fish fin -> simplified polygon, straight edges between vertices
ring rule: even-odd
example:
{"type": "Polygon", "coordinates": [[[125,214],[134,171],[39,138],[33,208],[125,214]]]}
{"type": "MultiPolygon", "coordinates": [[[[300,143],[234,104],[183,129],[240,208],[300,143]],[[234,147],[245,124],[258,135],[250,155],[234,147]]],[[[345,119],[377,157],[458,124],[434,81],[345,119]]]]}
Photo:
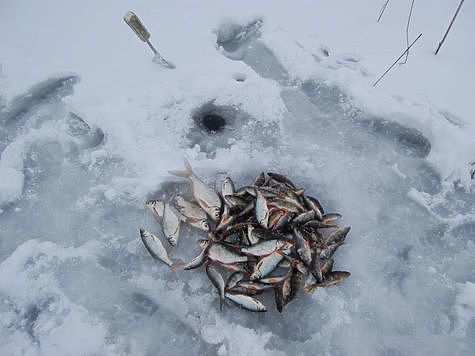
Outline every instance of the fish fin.
{"type": "Polygon", "coordinates": [[[304,287],[305,289],[308,293],[312,293],[317,286],[315,285],[308,285],[304,287]]]}
{"type": "Polygon", "coordinates": [[[185,265],[185,263],[181,261],[180,261],[173,263],[171,267],[170,267],[172,271],[172,272],[176,272],[179,269],[183,268],[185,265]]]}
{"type": "Polygon", "coordinates": [[[171,174],[179,177],[188,178],[193,175],[193,171],[191,166],[189,162],[185,157],[184,160],[185,170],[181,171],[179,170],[175,170],[167,171],[171,174]]]}

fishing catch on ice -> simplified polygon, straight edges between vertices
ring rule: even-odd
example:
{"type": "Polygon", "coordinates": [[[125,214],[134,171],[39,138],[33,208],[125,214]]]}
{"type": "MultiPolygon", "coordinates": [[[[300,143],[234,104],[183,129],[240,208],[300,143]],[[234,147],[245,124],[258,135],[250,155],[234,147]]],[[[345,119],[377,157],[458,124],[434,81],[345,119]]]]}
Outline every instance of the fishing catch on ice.
{"type": "Polygon", "coordinates": [[[196,229],[199,252],[189,263],[174,262],[160,238],[145,229],[140,228],[140,237],[150,255],[174,270],[180,268],[191,270],[202,267],[219,296],[220,310],[230,302],[246,310],[257,312],[267,312],[267,307],[257,297],[264,292],[273,292],[277,310],[281,313],[286,305],[297,298],[302,289],[311,292],[318,288],[338,285],[350,276],[350,272],[333,270],[335,251],[344,244],[351,227],[338,227],[337,222],[342,216],[337,213],[327,213],[317,199],[295,185],[288,177],[274,172],[260,173],[250,185],[237,188],[231,178],[227,177],[222,181],[221,190],[217,192],[195,174],[189,162],[185,159],[185,171],[169,171],[173,175],[186,179],[190,183],[192,202],[175,193],[168,201],[150,200],[145,204],[161,225],[164,238],[173,249],[179,245],[180,227],[184,223],[196,229]]]}

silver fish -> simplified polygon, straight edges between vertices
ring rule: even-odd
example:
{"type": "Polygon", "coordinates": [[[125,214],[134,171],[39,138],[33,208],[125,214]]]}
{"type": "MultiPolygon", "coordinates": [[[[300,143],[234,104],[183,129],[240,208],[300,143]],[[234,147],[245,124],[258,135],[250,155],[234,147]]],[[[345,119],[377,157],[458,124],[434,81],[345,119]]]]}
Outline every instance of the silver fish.
{"type": "Polygon", "coordinates": [[[308,209],[315,210],[319,216],[317,217],[321,222],[322,218],[323,213],[324,215],[324,210],[322,206],[319,201],[315,198],[311,197],[312,196],[303,195],[302,197],[304,202],[308,209]]]}
{"type": "Polygon", "coordinates": [[[321,259],[325,260],[331,258],[338,248],[342,245],[343,245],[343,242],[339,242],[341,243],[336,243],[329,245],[322,249],[322,251],[320,255],[321,259]]]}
{"type": "Polygon", "coordinates": [[[206,261],[206,257],[209,244],[207,241],[199,255],[194,258],[187,264],[184,267],[185,270],[190,270],[199,267],[206,261]]]}
{"type": "Polygon", "coordinates": [[[327,228],[335,228],[338,226],[334,224],[326,224],[318,220],[311,220],[304,224],[305,227],[310,227],[318,229],[327,228]]]}
{"type": "Polygon", "coordinates": [[[301,213],[301,214],[295,217],[292,221],[295,224],[303,224],[311,220],[315,219],[315,214],[316,216],[315,210],[309,210],[309,211],[301,213]]]}
{"type": "Polygon", "coordinates": [[[206,272],[213,285],[215,286],[219,293],[220,297],[220,309],[221,311],[225,302],[225,283],[223,278],[219,271],[212,265],[209,262],[206,266],[206,272]]]}
{"type": "Polygon", "coordinates": [[[285,185],[291,189],[296,190],[296,187],[292,181],[286,177],[280,174],[276,173],[268,172],[267,175],[271,177],[274,181],[281,183],[285,185]]]}
{"type": "Polygon", "coordinates": [[[305,274],[301,272],[297,267],[293,272],[290,278],[291,287],[291,291],[290,294],[287,299],[287,303],[288,303],[296,298],[304,285],[305,281],[305,274]]]}
{"type": "Polygon", "coordinates": [[[342,271],[333,271],[335,272],[331,272],[324,278],[323,282],[319,283],[315,283],[307,286],[305,288],[308,292],[312,292],[315,288],[320,287],[325,287],[337,285],[347,279],[351,274],[350,272],[342,271]]]}
{"type": "Polygon", "coordinates": [[[235,191],[235,187],[233,182],[231,178],[226,176],[222,183],[221,191],[223,198],[224,198],[229,195],[234,195],[235,191]]]}
{"type": "Polygon", "coordinates": [[[259,282],[262,283],[267,284],[274,285],[278,284],[282,282],[287,278],[288,278],[288,275],[283,275],[285,276],[273,277],[269,277],[260,279],[259,282]]]}
{"type": "Polygon", "coordinates": [[[259,312],[265,312],[268,310],[267,309],[264,304],[263,304],[258,300],[252,297],[245,295],[241,294],[237,294],[227,293],[224,295],[230,300],[240,306],[240,307],[250,311],[259,312]]]}
{"type": "Polygon", "coordinates": [[[257,280],[262,278],[272,272],[283,258],[283,251],[278,250],[269,255],[262,258],[257,264],[253,272],[250,277],[250,280],[257,280]]]}
{"type": "Polygon", "coordinates": [[[346,238],[346,237],[350,230],[350,227],[346,227],[344,228],[340,228],[336,230],[330,235],[329,235],[325,241],[328,245],[329,244],[344,242],[346,238]]]}
{"type": "Polygon", "coordinates": [[[275,286],[268,284],[260,283],[256,281],[250,282],[252,281],[240,281],[237,285],[243,287],[252,291],[259,292],[263,291],[267,289],[273,288],[275,286]]]}
{"type": "Polygon", "coordinates": [[[142,228],[139,229],[139,230],[142,241],[147,250],[152,257],[161,261],[170,267],[175,268],[175,264],[168,255],[167,251],[163,245],[159,238],[150,232],[142,228]]]}
{"type": "Polygon", "coordinates": [[[316,246],[311,266],[309,267],[311,272],[318,283],[323,281],[323,272],[321,268],[320,255],[321,251],[320,247],[316,246]]]}
{"type": "Polygon", "coordinates": [[[261,172],[255,179],[253,185],[257,187],[257,186],[261,186],[264,185],[265,181],[266,181],[266,177],[264,172],[261,172]]]}
{"type": "Polygon", "coordinates": [[[277,310],[281,313],[285,305],[289,299],[289,298],[291,291],[291,280],[290,275],[285,278],[283,282],[279,284],[275,287],[275,298],[277,310]]]}
{"type": "Polygon", "coordinates": [[[269,211],[266,200],[258,189],[256,193],[255,214],[256,218],[259,223],[263,228],[267,228],[268,226],[269,215],[269,211]]]}
{"type": "Polygon", "coordinates": [[[185,171],[169,171],[169,173],[174,175],[188,179],[191,183],[193,197],[197,202],[206,212],[214,221],[218,221],[220,216],[221,206],[221,201],[217,193],[207,185],[193,173],[192,167],[188,161],[184,158],[185,167],[185,171]]]}
{"type": "Polygon", "coordinates": [[[173,247],[177,247],[179,237],[180,229],[180,216],[179,212],[177,212],[175,208],[168,203],[165,203],[162,224],[163,233],[168,241],[173,247]]]}
{"type": "Polygon", "coordinates": [[[226,290],[234,288],[237,284],[240,281],[245,278],[247,274],[243,272],[239,271],[232,273],[230,277],[228,279],[226,283],[226,290]]]}
{"type": "Polygon", "coordinates": [[[247,262],[249,259],[249,257],[240,255],[228,249],[222,245],[218,243],[213,243],[210,247],[208,251],[208,259],[224,264],[232,264],[240,262],[247,262]]]}
{"type": "Polygon", "coordinates": [[[297,253],[302,261],[306,266],[310,266],[312,262],[312,251],[309,245],[309,244],[302,234],[300,230],[296,228],[293,228],[293,231],[295,239],[295,244],[297,253]]]}

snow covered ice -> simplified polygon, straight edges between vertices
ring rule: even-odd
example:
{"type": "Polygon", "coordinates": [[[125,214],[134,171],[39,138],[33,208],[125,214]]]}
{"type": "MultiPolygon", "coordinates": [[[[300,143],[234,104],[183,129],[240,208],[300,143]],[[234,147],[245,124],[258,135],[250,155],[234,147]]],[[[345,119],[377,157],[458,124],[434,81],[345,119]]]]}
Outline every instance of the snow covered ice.
{"type": "MultiPolygon", "coordinates": [[[[182,2],[134,2],[134,9],[149,29],[159,50],[178,67],[171,71],[153,63],[149,52],[121,20],[131,5],[124,1],[67,3],[51,0],[45,2],[5,1],[0,5],[0,344],[1,355],[181,354],[260,355],[270,354],[387,355],[426,355],[471,354],[475,344],[475,206],[469,163],[475,160],[475,129],[470,98],[475,75],[471,65],[475,51],[473,42],[475,6],[467,2],[438,58],[433,58],[433,50],[457,2],[416,3],[413,26],[424,31],[424,41],[412,50],[407,64],[391,72],[375,90],[370,85],[404,46],[403,24],[408,8],[396,2],[388,7],[381,24],[374,23],[380,4],[369,0],[341,7],[321,0],[296,4],[245,1],[235,4],[207,1],[199,5],[182,2]],[[140,243],[139,226],[158,233],[160,228],[143,204],[147,199],[163,197],[175,183],[185,188],[186,183],[166,173],[171,169],[181,169],[183,156],[187,156],[197,174],[211,183],[225,171],[242,185],[262,170],[280,171],[318,197],[327,210],[342,212],[344,225],[353,226],[346,245],[337,251],[337,269],[352,271],[352,276],[342,285],[302,295],[283,312],[255,314],[228,307],[220,314],[217,294],[203,273],[172,272],[164,265],[153,261],[140,243]],[[223,128],[209,130],[205,118],[214,114],[226,119],[223,128]]],[[[187,262],[199,252],[198,231],[184,227],[179,246],[171,251],[173,257],[187,262]]]]}

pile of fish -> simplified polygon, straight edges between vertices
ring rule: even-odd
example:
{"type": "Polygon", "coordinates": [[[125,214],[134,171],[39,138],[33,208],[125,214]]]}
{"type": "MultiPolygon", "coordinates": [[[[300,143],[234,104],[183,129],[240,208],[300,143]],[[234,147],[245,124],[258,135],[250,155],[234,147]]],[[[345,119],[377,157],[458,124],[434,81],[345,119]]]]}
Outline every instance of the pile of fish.
{"type": "Polygon", "coordinates": [[[140,236],[146,248],[152,257],[163,262],[173,269],[181,268],[191,270],[203,266],[209,278],[219,293],[221,310],[227,299],[249,311],[264,312],[268,309],[256,296],[268,290],[274,290],[276,307],[280,313],[286,305],[297,297],[303,286],[309,293],[316,288],[336,285],[350,276],[349,272],[333,271],[335,251],[344,243],[350,227],[341,228],[334,222],[342,216],[336,213],[326,213],[317,199],[306,194],[304,189],[299,189],[286,177],[277,173],[260,173],[251,185],[236,189],[231,178],[227,177],[222,182],[221,192],[217,193],[193,173],[189,162],[185,160],[186,171],[169,171],[174,175],[188,179],[191,185],[191,191],[194,201],[188,201],[176,194],[167,201],[151,200],[145,204],[161,223],[163,234],[172,247],[177,247],[179,240],[181,222],[185,223],[207,234],[207,238],[196,240],[202,251],[188,263],[175,262],[170,258],[164,245],[156,235],[144,229],[140,229],[140,236]],[[312,281],[305,286],[307,279],[312,281]]]}

